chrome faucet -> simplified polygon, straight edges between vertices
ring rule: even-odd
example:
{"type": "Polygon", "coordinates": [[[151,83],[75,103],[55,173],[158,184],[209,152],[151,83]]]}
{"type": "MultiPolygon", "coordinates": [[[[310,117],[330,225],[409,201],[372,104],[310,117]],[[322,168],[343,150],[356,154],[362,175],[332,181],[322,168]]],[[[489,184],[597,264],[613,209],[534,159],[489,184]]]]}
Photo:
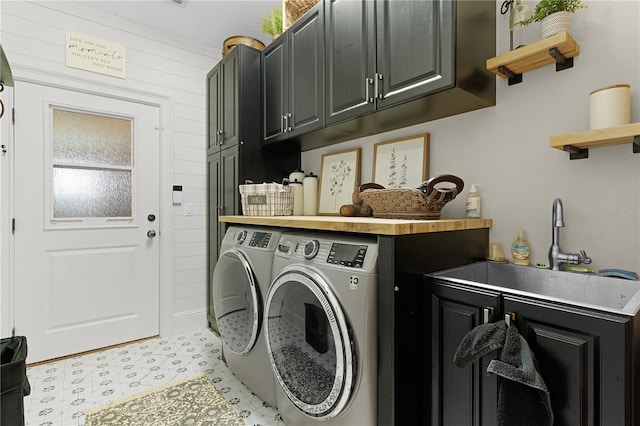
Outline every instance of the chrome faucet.
{"type": "Polygon", "coordinates": [[[593,260],[587,256],[585,251],[581,249],[580,254],[566,254],[561,252],[560,243],[560,228],[565,226],[563,216],[563,206],[562,201],[559,197],[553,200],[552,213],[552,243],[549,250],[549,256],[550,269],[555,270],[560,270],[560,265],[564,263],[573,265],[584,264],[590,264],[593,260]]]}

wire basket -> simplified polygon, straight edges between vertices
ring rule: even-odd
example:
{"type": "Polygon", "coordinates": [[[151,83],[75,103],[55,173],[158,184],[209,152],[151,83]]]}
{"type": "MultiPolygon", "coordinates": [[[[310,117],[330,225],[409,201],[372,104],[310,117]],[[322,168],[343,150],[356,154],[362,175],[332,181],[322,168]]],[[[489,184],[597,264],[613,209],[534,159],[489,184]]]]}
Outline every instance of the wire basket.
{"type": "Polygon", "coordinates": [[[293,201],[294,195],[289,186],[273,183],[266,183],[262,184],[251,184],[239,185],[243,214],[249,216],[283,216],[292,215],[293,211],[293,201]]]}
{"type": "Polygon", "coordinates": [[[283,0],[283,31],[284,31],[291,26],[301,17],[321,0],[283,0]]]}
{"type": "Polygon", "coordinates": [[[374,217],[392,219],[413,219],[434,220],[439,219],[444,205],[455,198],[462,190],[464,186],[463,180],[453,175],[440,175],[422,183],[420,187],[416,189],[401,188],[397,189],[386,189],[377,183],[360,185],[360,198],[372,208],[374,217]],[[444,182],[454,183],[455,187],[436,188],[435,185],[444,182]]]}

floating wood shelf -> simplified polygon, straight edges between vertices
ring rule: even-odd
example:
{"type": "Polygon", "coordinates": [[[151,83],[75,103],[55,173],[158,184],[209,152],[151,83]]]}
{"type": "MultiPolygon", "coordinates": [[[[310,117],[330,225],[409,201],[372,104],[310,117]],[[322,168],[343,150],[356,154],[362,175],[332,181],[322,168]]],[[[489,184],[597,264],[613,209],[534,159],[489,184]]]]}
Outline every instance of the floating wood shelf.
{"type": "Polygon", "coordinates": [[[614,127],[557,135],[552,135],[550,141],[550,146],[563,151],[570,152],[570,159],[577,159],[588,158],[588,149],[598,147],[621,144],[631,143],[633,147],[633,153],[640,153],[640,123],[632,123],[630,124],[614,127]]]}
{"type": "Polygon", "coordinates": [[[516,49],[499,56],[486,60],[486,68],[493,73],[502,78],[509,79],[509,85],[516,84],[522,81],[522,73],[530,71],[556,62],[556,72],[573,67],[573,57],[579,56],[579,46],[566,30],[562,32],[516,49]]]}

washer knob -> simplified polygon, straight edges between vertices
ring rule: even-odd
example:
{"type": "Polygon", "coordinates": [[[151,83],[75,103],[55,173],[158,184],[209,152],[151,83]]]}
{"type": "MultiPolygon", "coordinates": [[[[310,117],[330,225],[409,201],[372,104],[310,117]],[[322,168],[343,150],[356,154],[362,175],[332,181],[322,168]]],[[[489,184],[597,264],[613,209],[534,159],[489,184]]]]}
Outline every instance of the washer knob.
{"type": "Polygon", "coordinates": [[[242,244],[245,240],[247,236],[247,230],[242,230],[242,231],[238,233],[236,237],[236,241],[238,244],[242,244]]]}
{"type": "Polygon", "coordinates": [[[310,240],[305,244],[303,252],[304,254],[305,259],[309,260],[314,258],[318,253],[319,252],[320,244],[318,240],[310,240]]]}

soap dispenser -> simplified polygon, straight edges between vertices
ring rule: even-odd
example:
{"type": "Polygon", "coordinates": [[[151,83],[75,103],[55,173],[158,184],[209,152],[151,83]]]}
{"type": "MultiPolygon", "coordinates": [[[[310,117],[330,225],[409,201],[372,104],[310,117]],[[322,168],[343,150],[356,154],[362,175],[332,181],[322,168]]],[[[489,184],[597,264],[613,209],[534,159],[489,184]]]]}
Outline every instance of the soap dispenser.
{"type": "Polygon", "coordinates": [[[481,202],[480,195],[477,189],[478,184],[473,183],[466,199],[466,214],[467,218],[481,218],[481,202]]]}
{"type": "Polygon", "coordinates": [[[531,252],[530,247],[530,243],[525,239],[524,232],[521,228],[516,239],[513,243],[511,247],[512,255],[513,259],[513,263],[517,265],[529,265],[530,261],[530,256],[531,252]]]}

